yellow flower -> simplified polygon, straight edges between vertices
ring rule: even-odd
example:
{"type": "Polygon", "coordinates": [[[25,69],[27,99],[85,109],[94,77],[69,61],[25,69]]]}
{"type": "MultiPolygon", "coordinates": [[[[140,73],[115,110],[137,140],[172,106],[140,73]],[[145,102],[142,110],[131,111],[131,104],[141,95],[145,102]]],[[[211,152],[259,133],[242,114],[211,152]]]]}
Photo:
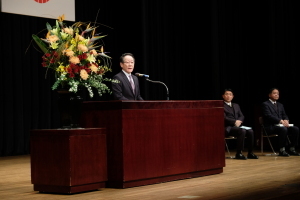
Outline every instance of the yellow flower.
{"type": "Polygon", "coordinates": [[[66,71],[64,66],[60,64],[60,66],[55,70],[58,72],[62,73],[66,71]]]}
{"type": "Polygon", "coordinates": [[[73,37],[70,42],[72,45],[76,45],[76,41],[73,37]]]}
{"type": "Polygon", "coordinates": [[[80,72],[80,76],[83,80],[87,80],[89,76],[87,72],[85,71],[87,70],[82,69],[80,72]]]}
{"type": "MultiPolygon", "coordinates": [[[[73,51],[74,53],[74,45],[73,44],[69,47],[68,48],[68,49],[73,51]]],[[[72,44],[72,41],[71,42],[72,44]]]]}
{"type": "Polygon", "coordinates": [[[63,22],[65,18],[64,13],[63,15],[58,17],[58,21],[61,22],[63,22]]]}
{"type": "Polygon", "coordinates": [[[69,91],[77,93],[79,86],[84,86],[88,91],[91,98],[94,94],[93,88],[97,90],[99,95],[110,91],[108,87],[104,87],[102,81],[104,81],[103,77],[110,67],[106,69],[102,66],[97,66],[101,63],[102,65],[111,64],[111,62],[106,60],[111,58],[105,55],[102,47],[101,52],[95,49],[102,45],[100,40],[97,40],[105,36],[95,36],[95,31],[96,27],[90,27],[89,23],[76,22],[71,26],[67,26],[64,22],[64,15],[59,17],[54,26],[52,26],[48,23],[46,23],[46,27],[47,32],[45,31],[47,35],[42,38],[34,34],[32,36],[36,43],[40,47],[44,54],[42,57],[43,61],[41,66],[49,68],[54,70],[56,80],[52,87],[53,90],[58,88],[61,85],[68,84],[70,87],[69,91]]]}

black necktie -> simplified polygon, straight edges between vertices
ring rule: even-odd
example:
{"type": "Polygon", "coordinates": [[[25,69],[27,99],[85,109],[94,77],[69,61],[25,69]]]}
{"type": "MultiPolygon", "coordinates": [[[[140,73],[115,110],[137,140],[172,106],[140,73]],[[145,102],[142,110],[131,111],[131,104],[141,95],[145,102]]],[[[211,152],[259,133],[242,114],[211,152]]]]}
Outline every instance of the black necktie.
{"type": "Polygon", "coordinates": [[[277,106],[276,102],[274,102],[275,109],[277,112],[277,106]]]}

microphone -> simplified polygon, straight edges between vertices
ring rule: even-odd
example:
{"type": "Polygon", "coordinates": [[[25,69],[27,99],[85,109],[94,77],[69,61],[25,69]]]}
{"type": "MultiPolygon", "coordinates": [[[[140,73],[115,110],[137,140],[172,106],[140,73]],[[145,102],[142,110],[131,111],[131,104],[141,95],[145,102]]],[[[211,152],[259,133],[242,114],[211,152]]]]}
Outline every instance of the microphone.
{"type": "Polygon", "coordinates": [[[149,75],[137,73],[135,73],[136,76],[141,77],[149,78],[149,75]]]}
{"type": "Polygon", "coordinates": [[[137,73],[135,73],[136,76],[141,77],[145,77],[145,81],[146,80],[150,82],[163,84],[165,87],[167,91],[167,100],[169,100],[169,92],[168,88],[163,82],[150,80],[149,77],[149,75],[137,73]]]}

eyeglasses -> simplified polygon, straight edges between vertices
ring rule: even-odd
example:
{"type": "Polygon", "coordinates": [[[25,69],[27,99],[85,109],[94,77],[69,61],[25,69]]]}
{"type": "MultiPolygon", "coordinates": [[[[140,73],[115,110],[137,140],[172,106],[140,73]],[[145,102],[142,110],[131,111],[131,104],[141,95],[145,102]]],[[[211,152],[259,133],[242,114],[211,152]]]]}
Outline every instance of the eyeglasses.
{"type": "Polygon", "coordinates": [[[134,64],[134,62],[122,62],[125,64],[134,64]]]}

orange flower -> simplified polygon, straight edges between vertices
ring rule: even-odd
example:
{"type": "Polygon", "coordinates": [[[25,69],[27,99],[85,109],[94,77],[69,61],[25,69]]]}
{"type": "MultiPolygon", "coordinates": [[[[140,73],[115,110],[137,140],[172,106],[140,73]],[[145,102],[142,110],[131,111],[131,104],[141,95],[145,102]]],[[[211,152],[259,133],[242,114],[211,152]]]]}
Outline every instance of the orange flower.
{"type": "Polygon", "coordinates": [[[75,56],[71,56],[73,57],[70,57],[69,61],[74,64],[79,64],[80,62],[79,58],[75,56]]]}
{"type": "Polygon", "coordinates": [[[46,39],[52,43],[57,41],[58,40],[59,40],[58,36],[55,35],[51,35],[46,39]]]}
{"type": "Polygon", "coordinates": [[[80,76],[83,80],[87,80],[89,76],[86,70],[84,69],[83,68],[80,72],[80,76]]]}
{"type": "Polygon", "coordinates": [[[85,38],[80,35],[76,35],[75,39],[80,40],[78,41],[83,41],[85,38]]]}
{"type": "Polygon", "coordinates": [[[73,35],[73,29],[68,28],[64,28],[63,31],[68,34],[71,35],[73,35]]]}
{"type": "Polygon", "coordinates": [[[93,49],[89,51],[91,52],[90,53],[95,56],[97,55],[97,53],[95,49],[93,49]]]}
{"type": "Polygon", "coordinates": [[[74,56],[74,52],[72,50],[68,49],[64,51],[65,54],[69,57],[70,57],[74,56]]]}
{"type": "Polygon", "coordinates": [[[96,73],[98,71],[98,67],[93,64],[90,66],[90,68],[91,70],[96,73]]]}
{"type": "Polygon", "coordinates": [[[79,45],[77,46],[78,50],[82,51],[83,52],[87,52],[88,50],[88,49],[85,45],[81,44],[77,44],[79,45]]]}

